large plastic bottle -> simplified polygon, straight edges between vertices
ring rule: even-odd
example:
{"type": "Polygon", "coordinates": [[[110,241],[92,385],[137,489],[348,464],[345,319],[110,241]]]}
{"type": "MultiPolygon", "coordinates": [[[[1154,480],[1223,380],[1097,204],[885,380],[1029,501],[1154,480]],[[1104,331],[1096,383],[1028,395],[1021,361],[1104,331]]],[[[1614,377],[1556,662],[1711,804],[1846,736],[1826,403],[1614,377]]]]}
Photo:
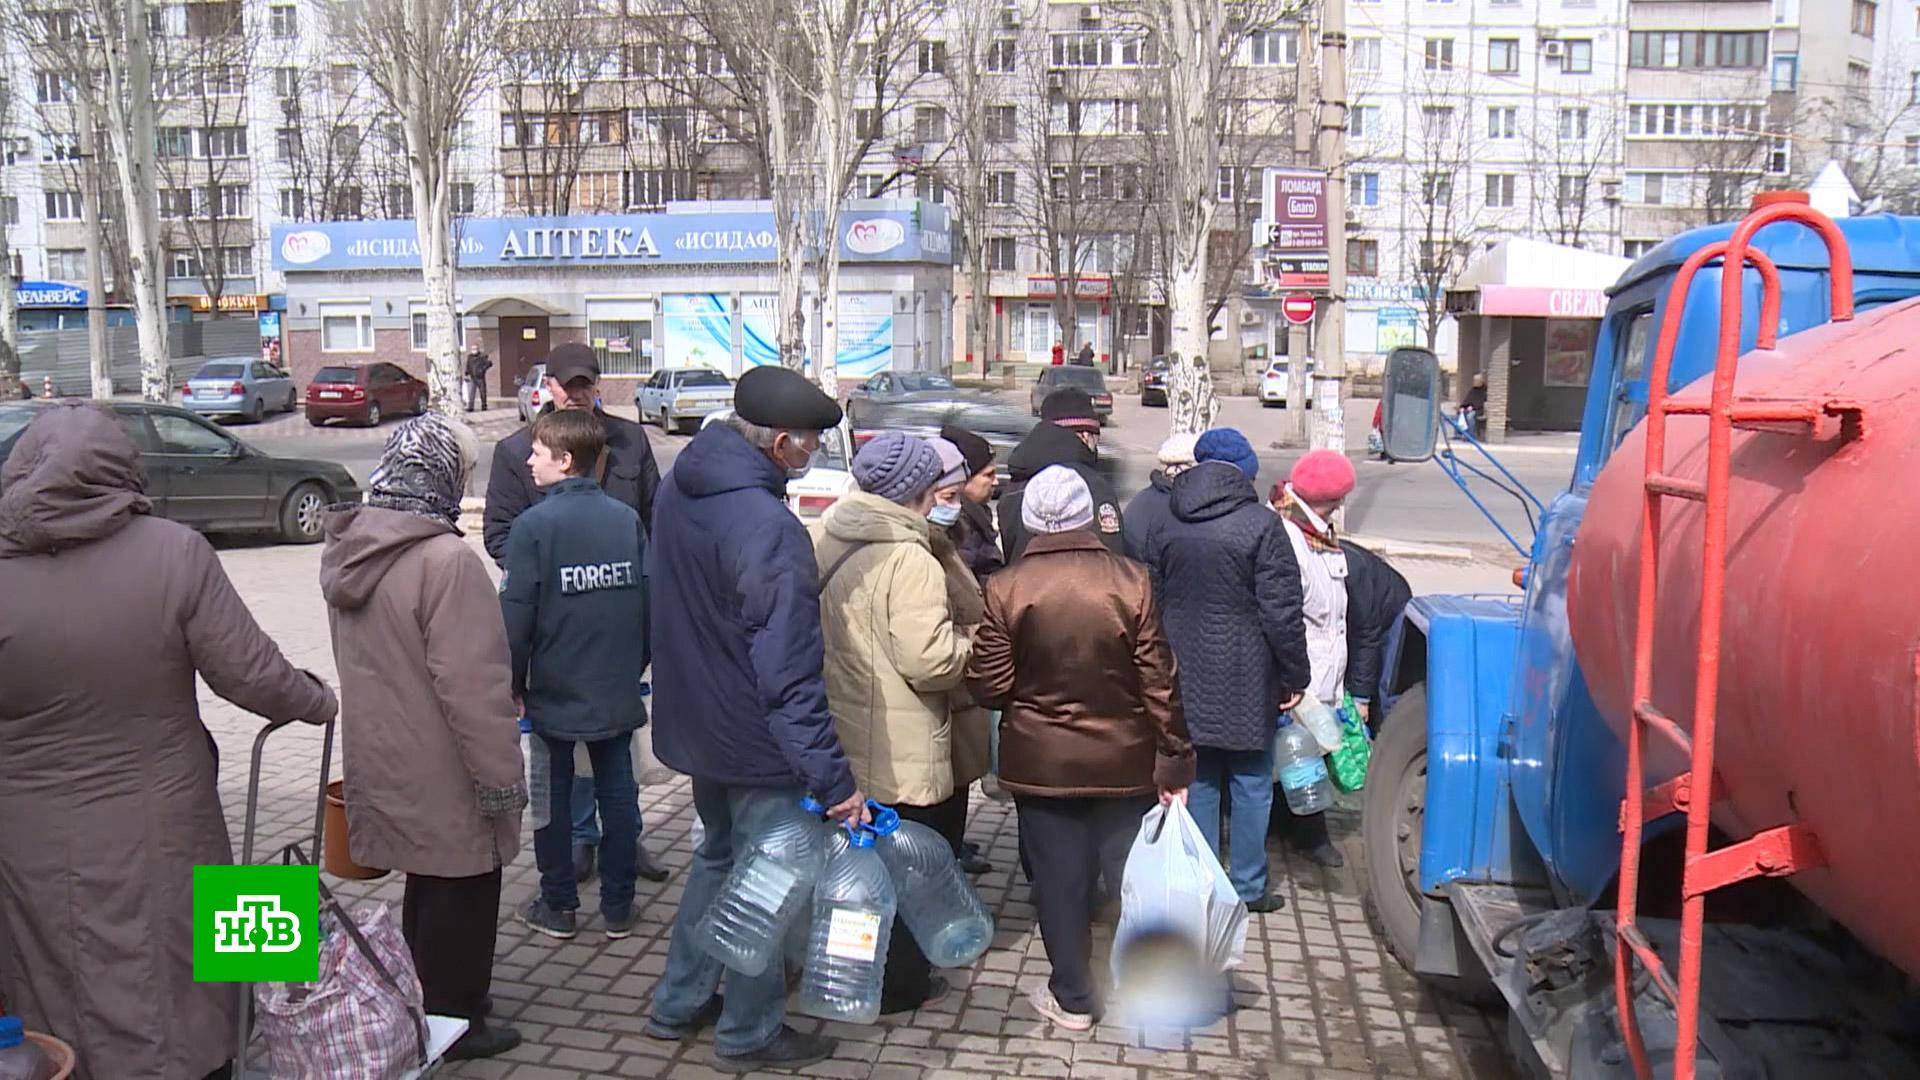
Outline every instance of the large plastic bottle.
{"type": "Polygon", "coordinates": [[[751,838],[744,852],[736,853],[733,868],[715,900],[694,930],[697,943],[724,965],[751,977],[763,973],[781,954],[788,926],[802,911],[821,871],[825,828],[811,802],[795,803],[768,799],[750,812],[740,831],[751,838]]]}
{"type": "Polygon", "coordinates": [[[894,887],[875,847],[876,837],[870,829],[860,827],[840,831],[829,844],[829,852],[815,889],[813,916],[797,1005],[803,1014],[850,1023],[873,1023],[879,1016],[885,966],[896,905],[894,887]]]}
{"type": "Polygon", "coordinates": [[[55,1071],[52,1062],[38,1046],[25,1040],[23,1021],[16,1017],[0,1015],[0,1080],[50,1080],[55,1071]]]}
{"type": "Polygon", "coordinates": [[[1303,816],[1324,811],[1333,804],[1333,787],[1320,745],[1302,724],[1283,714],[1274,742],[1274,778],[1281,785],[1290,813],[1303,816]]]}
{"type": "Polygon", "coordinates": [[[872,829],[876,837],[876,848],[894,886],[900,916],[932,966],[953,968],[969,965],[987,950],[992,941],[994,924],[990,913],[959,866],[946,839],[926,825],[901,819],[894,810],[874,803],[872,829]]]}
{"type": "Polygon", "coordinates": [[[1322,753],[1330,753],[1339,747],[1342,740],[1342,732],[1339,719],[1330,707],[1310,695],[1305,697],[1291,712],[1292,718],[1302,724],[1319,745],[1322,753]]]}
{"type": "Polygon", "coordinates": [[[537,830],[545,827],[550,820],[551,806],[551,779],[549,757],[545,741],[535,736],[529,718],[523,716],[519,721],[520,740],[529,798],[528,812],[532,829],[537,830]]]}

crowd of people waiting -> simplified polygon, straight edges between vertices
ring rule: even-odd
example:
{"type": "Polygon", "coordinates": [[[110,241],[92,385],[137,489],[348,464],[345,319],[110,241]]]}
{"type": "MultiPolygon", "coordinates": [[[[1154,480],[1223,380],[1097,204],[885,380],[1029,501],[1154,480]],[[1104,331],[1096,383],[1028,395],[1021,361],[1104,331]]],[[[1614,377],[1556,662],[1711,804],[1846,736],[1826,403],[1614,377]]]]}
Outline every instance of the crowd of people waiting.
{"type": "MultiPolygon", "coordinates": [[[[1380,644],[1407,597],[1405,580],[1335,530],[1356,473],[1344,455],[1313,451],[1261,500],[1255,449],[1231,428],[1167,439],[1150,485],[1124,508],[1097,465],[1101,426],[1084,392],[1058,390],[1008,464],[1013,486],[997,500],[993,448],[956,427],[929,439],[891,431],[865,442],[851,464],[856,485],[809,529],[786,506],[786,481],[806,471],[841,408],[798,372],[758,367],[738,380],[733,414],[696,435],[663,481],[640,427],[602,412],[592,351],[568,344],[547,358],[551,405],[493,454],[483,544],[503,573],[497,587],[457,524],[479,443],[464,425],[430,414],[399,426],[388,441],[364,503],[329,511],[320,579],[340,682],[348,842],[355,862],[405,873],[401,922],[430,1011],[470,1022],[451,1058],[492,1057],[518,1044],[519,1034],[487,1017],[502,871],[519,853],[528,793],[519,737],[524,715],[553,778],[545,825],[533,832],[540,891],[515,914],[534,931],[561,940],[581,933],[578,884],[599,873],[600,929],[615,939],[633,931],[637,878],[667,878],[644,848],[630,742],[652,713],[652,750],[690,782],[701,829],[644,1033],[681,1041],[713,1025],[716,1064],[730,1071],[803,1067],[830,1056],[834,1040],[785,1024],[786,973],[723,970],[692,938],[767,800],[817,799],[832,821],[865,820],[870,797],[941,833],[971,873],[991,868],[965,837],[970,786],[988,772],[991,728],[998,724],[998,783],[1016,802],[1021,856],[1053,974],[1031,1004],[1061,1029],[1088,1030],[1102,1011],[1092,971],[1092,923],[1102,890],[1116,895],[1129,840],[1153,802],[1185,801],[1253,913],[1283,906],[1267,877],[1275,717],[1304,697],[1373,699],[1380,644]]],[[[134,444],[107,413],[77,404],[48,410],[23,435],[0,480],[0,673],[9,688],[0,713],[0,996],[32,1026],[76,1041],[83,1078],[224,1076],[238,1003],[232,987],[192,982],[190,865],[232,860],[215,782],[217,748],[200,723],[194,675],[220,696],[272,720],[329,721],[337,703],[322,680],[292,667],[248,613],[204,540],[150,514],[134,444]]],[[[881,1012],[910,1012],[950,992],[903,929],[894,929],[881,1012]]],[[[1336,867],[1342,859],[1319,815],[1281,830],[1309,860],[1336,867]]]]}

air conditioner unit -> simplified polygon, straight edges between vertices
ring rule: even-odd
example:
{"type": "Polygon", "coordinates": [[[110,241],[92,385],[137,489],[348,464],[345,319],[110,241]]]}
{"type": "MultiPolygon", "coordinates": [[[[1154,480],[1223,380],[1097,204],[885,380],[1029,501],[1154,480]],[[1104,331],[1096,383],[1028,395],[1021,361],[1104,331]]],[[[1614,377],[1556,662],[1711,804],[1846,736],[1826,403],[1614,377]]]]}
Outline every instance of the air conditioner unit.
{"type": "Polygon", "coordinates": [[[1093,23],[1101,22],[1103,12],[1099,4],[1090,4],[1082,8],[1081,16],[1082,22],[1093,23]]]}
{"type": "Polygon", "coordinates": [[[1059,72],[1051,72],[1048,77],[1048,89],[1052,92],[1063,92],[1065,88],[1065,84],[1064,75],[1059,72]]]}
{"type": "Polygon", "coordinates": [[[1018,28],[1022,23],[1022,12],[1018,6],[1010,4],[1003,9],[1001,15],[1001,25],[1006,28],[1018,28]]]}
{"type": "Polygon", "coordinates": [[[1543,43],[1542,56],[1547,59],[1554,60],[1565,58],[1565,43],[1558,40],[1548,40],[1543,43]]]}
{"type": "Polygon", "coordinates": [[[1252,308],[1242,308],[1240,320],[1242,326],[1250,326],[1262,324],[1263,320],[1261,312],[1252,308]]]}

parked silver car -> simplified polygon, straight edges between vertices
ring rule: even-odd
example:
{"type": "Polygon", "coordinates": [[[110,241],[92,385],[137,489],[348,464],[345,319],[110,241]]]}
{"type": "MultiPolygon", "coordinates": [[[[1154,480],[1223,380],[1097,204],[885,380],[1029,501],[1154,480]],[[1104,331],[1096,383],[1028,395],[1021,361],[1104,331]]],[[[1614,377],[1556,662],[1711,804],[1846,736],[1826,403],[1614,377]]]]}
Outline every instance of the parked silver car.
{"type": "Polygon", "coordinates": [[[533,365],[521,381],[517,389],[517,407],[519,418],[522,423],[530,423],[540,412],[547,394],[545,375],[546,365],[542,363],[533,365]]]}
{"type": "Polygon", "coordinates": [[[709,368],[670,368],[658,371],[636,389],[634,399],[640,423],[658,422],[664,432],[682,429],[690,433],[697,429],[706,416],[732,407],[734,389],[732,381],[723,373],[709,368]]]}
{"type": "Polygon", "coordinates": [[[179,407],[203,416],[238,415],[258,423],[270,412],[293,412],[298,405],[299,394],[292,378],[286,371],[255,357],[240,356],[210,359],[179,388],[179,407]]]}

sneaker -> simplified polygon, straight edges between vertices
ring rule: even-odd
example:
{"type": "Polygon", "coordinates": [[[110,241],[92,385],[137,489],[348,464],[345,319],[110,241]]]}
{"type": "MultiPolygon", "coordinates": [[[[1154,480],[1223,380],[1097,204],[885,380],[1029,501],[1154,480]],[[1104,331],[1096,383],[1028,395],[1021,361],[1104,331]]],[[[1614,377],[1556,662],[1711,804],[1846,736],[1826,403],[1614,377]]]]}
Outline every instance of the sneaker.
{"type": "Polygon", "coordinates": [[[547,906],[544,901],[537,898],[527,902],[517,913],[520,921],[536,932],[561,940],[568,940],[576,937],[577,929],[575,911],[556,911],[547,906]]]}
{"type": "Polygon", "coordinates": [[[1285,906],[1284,898],[1276,894],[1270,893],[1255,900],[1246,902],[1248,912],[1256,914],[1263,914],[1281,911],[1285,906]]]}
{"type": "Polygon", "coordinates": [[[650,1015],[643,1030],[647,1037],[663,1041],[683,1041],[695,1035],[698,1031],[716,1024],[723,1010],[724,1000],[721,995],[716,994],[698,1009],[690,1021],[683,1025],[670,1025],[650,1015]]]}
{"type": "Polygon", "coordinates": [[[469,1028],[468,1032],[457,1040],[443,1055],[446,1061],[474,1060],[492,1058],[511,1050],[521,1044],[522,1038],[518,1031],[510,1027],[489,1025],[482,1021],[475,1021],[469,1028]]]}
{"type": "Polygon", "coordinates": [[[714,1052],[715,1067],[724,1072],[746,1073],[769,1069],[802,1069],[816,1064],[830,1057],[838,1043],[834,1038],[802,1033],[784,1025],[773,1039],[758,1050],[743,1054],[731,1055],[714,1052]]]}
{"type": "Polygon", "coordinates": [[[947,998],[952,988],[950,983],[942,977],[935,975],[930,980],[927,995],[916,1003],[894,1004],[883,1001],[880,1010],[881,1015],[894,1015],[911,1012],[934,1005],[947,998]]]}
{"type": "Polygon", "coordinates": [[[631,909],[625,913],[617,915],[603,913],[603,918],[606,936],[610,939],[617,940],[630,937],[637,920],[636,915],[631,909]]]}
{"type": "Polygon", "coordinates": [[[994,865],[975,852],[969,852],[962,855],[958,860],[958,864],[965,873],[972,875],[979,875],[991,872],[994,865]]]}
{"type": "Polygon", "coordinates": [[[1040,1015],[1067,1031],[1074,1032],[1090,1031],[1095,1024],[1092,1014],[1075,1013],[1061,1006],[1048,987],[1041,986],[1030,994],[1029,1001],[1040,1015]]]}

